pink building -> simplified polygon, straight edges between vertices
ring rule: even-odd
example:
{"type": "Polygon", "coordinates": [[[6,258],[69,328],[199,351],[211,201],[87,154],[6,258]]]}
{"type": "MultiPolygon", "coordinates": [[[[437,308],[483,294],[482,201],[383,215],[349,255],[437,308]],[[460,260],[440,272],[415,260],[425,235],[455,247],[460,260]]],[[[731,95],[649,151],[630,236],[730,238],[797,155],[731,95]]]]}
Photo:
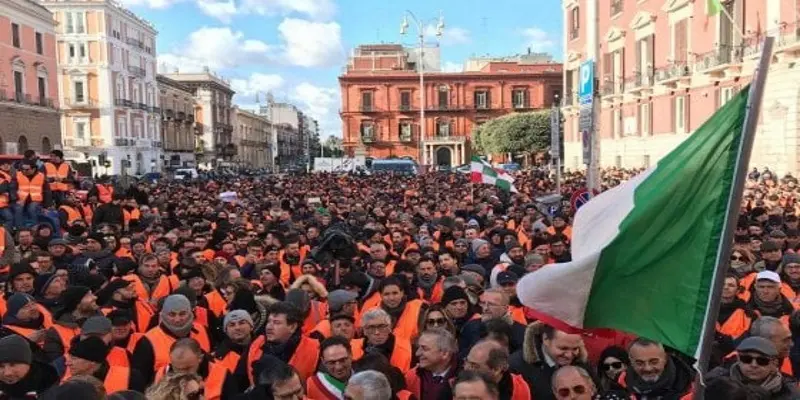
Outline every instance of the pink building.
{"type": "Polygon", "coordinates": [[[0,0],[0,153],[22,153],[26,150],[32,149],[38,152],[48,152],[61,144],[60,119],[58,108],[58,89],[54,25],[53,14],[33,0],[0,0]]]}
{"type": "Polygon", "coordinates": [[[754,166],[769,166],[780,173],[797,173],[800,168],[800,132],[797,115],[800,97],[800,68],[796,65],[800,50],[800,7],[795,0],[748,1],[742,0],[722,0],[726,13],[708,17],[707,2],[694,0],[563,0],[565,48],[564,61],[565,167],[573,169],[583,167],[578,121],[578,66],[592,53],[588,47],[596,13],[599,26],[596,76],[602,111],[596,121],[600,140],[600,166],[645,167],[654,164],[700,126],[715,111],[750,81],[759,52],[760,43],[766,35],[776,36],[777,42],[752,160],[754,166]]]}

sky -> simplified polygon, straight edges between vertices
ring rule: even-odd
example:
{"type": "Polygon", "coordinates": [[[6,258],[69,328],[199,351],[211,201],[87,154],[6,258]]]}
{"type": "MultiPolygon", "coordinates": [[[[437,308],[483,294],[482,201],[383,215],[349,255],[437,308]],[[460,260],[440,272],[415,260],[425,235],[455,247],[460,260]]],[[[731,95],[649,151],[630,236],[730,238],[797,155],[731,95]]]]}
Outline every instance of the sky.
{"type": "Polygon", "coordinates": [[[267,92],[272,93],[276,100],[292,102],[319,121],[322,139],[330,135],[341,137],[339,84],[337,80],[351,50],[360,44],[379,43],[399,43],[414,45],[418,26],[410,19],[411,26],[406,37],[400,35],[400,25],[407,10],[412,11],[424,26],[429,41],[435,41],[435,26],[441,14],[446,27],[440,40],[442,68],[447,71],[458,71],[466,58],[477,55],[504,56],[531,51],[546,51],[561,59],[562,40],[561,0],[217,0],[121,0],[129,9],[153,23],[158,31],[157,49],[160,72],[183,72],[200,71],[204,67],[229,80],[236,93],[233,101],[245,108],[254,108],[257,98],[263,102],[267,92]]]}

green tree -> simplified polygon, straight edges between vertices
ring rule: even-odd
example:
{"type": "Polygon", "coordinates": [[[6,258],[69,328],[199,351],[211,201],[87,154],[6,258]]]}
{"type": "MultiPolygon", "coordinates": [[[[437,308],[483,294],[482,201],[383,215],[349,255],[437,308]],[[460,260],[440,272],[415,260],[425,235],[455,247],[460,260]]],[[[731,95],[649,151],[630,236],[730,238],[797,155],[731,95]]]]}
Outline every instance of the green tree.
{"type": "Polygon", "coordinates": [[[478,127],[473,133],[473,143],[480,151],[486,154],[516,153],[528,153],[536,151],[543,151],[549,149],[550,143],[550,110],[544,110],[535,112],[511,114],[490,120],[478,127]]]}

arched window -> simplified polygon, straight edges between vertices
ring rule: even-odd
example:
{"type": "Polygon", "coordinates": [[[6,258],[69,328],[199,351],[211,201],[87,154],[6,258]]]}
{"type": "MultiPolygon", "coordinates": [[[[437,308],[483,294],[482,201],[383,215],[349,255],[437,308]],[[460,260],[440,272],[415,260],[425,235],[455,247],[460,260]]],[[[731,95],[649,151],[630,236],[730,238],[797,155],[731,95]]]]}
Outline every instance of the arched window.
{"type": "Polygon", "coordinates": [[[27,138],[23,135],[18,138],[18,154],[22,155],[26,151],[28,150],[28,142],[27,138]]]}
{"type": "Polygon", "coordinates": [[[52,146],[49,138],[45,136],[45,137],[42,138],[41,152],[42,154],[46,154],[52,151],[52,146]]]}
{"type": "Polygon", "coordinates": [[[116,84],[116,95],[118,99],[126,99],[124,78],[120,75],[117,77],[116,84]]]}

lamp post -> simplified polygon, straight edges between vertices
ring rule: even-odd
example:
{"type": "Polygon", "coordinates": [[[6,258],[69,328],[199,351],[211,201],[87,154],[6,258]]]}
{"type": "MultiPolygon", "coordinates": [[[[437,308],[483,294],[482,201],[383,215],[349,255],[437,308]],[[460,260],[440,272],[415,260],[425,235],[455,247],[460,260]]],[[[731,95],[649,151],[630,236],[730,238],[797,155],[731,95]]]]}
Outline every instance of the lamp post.
{"type": "MultiPolygon", "coordinates": [[[[425,114],[426,100],[424,84],[424,45],[425,27],[422,22],[417,18],[413,12],[406,10],[401,25],[400,32],[402,36],[407,33],[409,25],[409,17],[417,25],[419,43],[418,56],[418,60],[417,64],[419,73],[420,107],[419,161],[422,166],[427,165],[428,161],[425,156],[424,143],[423,143],[426,133],[426,125],[425,114]]],[[[436,34],[437,38],[441,37],[445,26],[443,16],[440,15],[437,21],[436,30],[436,34]]]]}

